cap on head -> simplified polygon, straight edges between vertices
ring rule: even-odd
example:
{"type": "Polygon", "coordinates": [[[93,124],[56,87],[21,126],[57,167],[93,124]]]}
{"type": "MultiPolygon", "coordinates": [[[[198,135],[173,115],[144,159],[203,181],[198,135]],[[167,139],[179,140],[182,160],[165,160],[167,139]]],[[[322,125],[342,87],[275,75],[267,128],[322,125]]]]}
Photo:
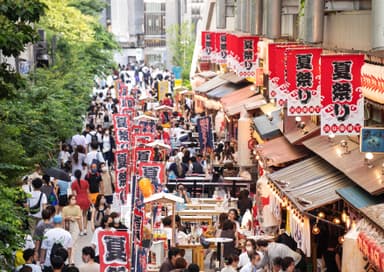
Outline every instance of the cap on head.
{"type": "Polygon", "coordinates": [[[63,219],[61,215],[55,215],[53,218],[53,222],[54,224],[58,224],[62,223],[63,219]]]}

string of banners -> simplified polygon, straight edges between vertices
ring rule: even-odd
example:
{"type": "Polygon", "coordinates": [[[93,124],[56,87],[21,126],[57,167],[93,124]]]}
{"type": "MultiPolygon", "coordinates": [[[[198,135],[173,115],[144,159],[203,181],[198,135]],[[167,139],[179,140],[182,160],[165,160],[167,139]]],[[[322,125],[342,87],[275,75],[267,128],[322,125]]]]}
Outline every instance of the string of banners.
{"type": "Polygon", "coordinates": [[[126,85],[120,81],[116,84],[118,89],[119,112],[113,115],[113,124],[116,142],[115,160],[114,164],[115,170],[115,189],[113,197],[113,210],[120,212],[123,223],[127,226],[128,230],[102,231],[98,232],[98,242],[100,246],[100,271],[105,271],[109,272],[116,271],[147,271],[147,262],[148,248],[144,247],[142,241],[143,241],[144,207],[144,197],[143,193],[140,189],[139,180],[145,178],[150,181],[149,186],[153,187],[153,191],[162,191],[162,185],[164,182],[165,163],[161,162],[153,162],[154,154],[154,148],[146,145],[155,140],[156,122],[150,119],[142,118],[135,120],[137,112],[136,109],[137,100],[133,91],[128,89],[126,85]]]}
{"type": "Polygon", "coordinates": [[[323,54],[322,49],[297,43],[269,43],[262,41],[256,36],[248,36],[232,33],[202,31],[200,60],[220,64],[224,63],[241,78],[257,78],[260,70],[260,60],[262,49],[267,48],[267,56],[263,58],[267,68],[263,71],[269,75],[268,87],[270,98],[274,99],[279,107],[286,107],[288,116],[320,115],[321,135],[327,135],[331,134],[338,135],[358,135],[364,125],[364,101],[362,91],[362,83],[371,86],[377,83],[362,75],[362,68],[364,64],[364,54],[323,54]]]}

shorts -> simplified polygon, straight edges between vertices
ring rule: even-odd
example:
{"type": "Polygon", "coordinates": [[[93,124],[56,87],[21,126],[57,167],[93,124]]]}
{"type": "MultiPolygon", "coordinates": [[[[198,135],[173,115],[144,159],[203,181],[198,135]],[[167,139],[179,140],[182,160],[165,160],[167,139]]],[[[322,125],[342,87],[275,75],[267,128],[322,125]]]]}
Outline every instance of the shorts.
{"type": "Polygon", "coordinates": [[[96,201],[96,199],[99,194],[100,193],[90,193],[89,195],[89,199],[92,205],[94,205],[96,201]]]}
{"type": "Polygon", "coordinates": [[[64,206],[68,205],[68,199],[67,195],[60,195],[59,198],[59,206],[64,206]]]}

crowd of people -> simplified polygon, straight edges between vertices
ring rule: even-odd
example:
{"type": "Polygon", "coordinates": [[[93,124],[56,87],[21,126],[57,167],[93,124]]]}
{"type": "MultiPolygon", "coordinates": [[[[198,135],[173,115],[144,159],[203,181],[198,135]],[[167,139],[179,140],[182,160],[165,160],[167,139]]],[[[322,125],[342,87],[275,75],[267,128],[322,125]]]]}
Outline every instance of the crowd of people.
{"type": "MultiPolygon", "coordinates": [[[[183,178],[190,174],[211,174],[213,181],[219,181],[223,175],[237,175],[233,165],[237,162],[236,141],[217,141],[217,146],[209,152],[201,153],[198,147],[198,140],[193,137],[196,127],[197,118],[204,117],[204,113],[196,114],[193,109],[192,101],[188,96],[176,101],[174,93],[174,77],[168,70],[162,71],[145,67],[120,66],[111,75],[104,77],[95,77],[95,86],[87,113],[83,131],[75,135],[71,139],[60,144],[58,159],[58,167],[69,176],[68,180],[55,176],[48,176],[37,164],[35,171],[23,179],[23,189],[28,195],[25,205],[29,211],[29,228],[31,235],[27,237],[25,247],[16,260],[24,265],[18,266],[17,271],[99,271],[99,249],[97,234],[103,230],[127,230],[119,213],[112,209],[115,188],[114,169],[114,154],[116,150],[116,142],[112,120],[113,114],[118,113],[119,102],[115,86],[116,80],[120,80],[127,85],[130,94],[134,96],[139,106],[136,115],[147,114],[158,118],[155,135],[156,140],[170,146],[170,150],[154,148],[154,160],[166,162],[167,175],[169,179],[183,178]],[[160,81],[168,81],[169,91],[162,100],[158,101],[157,87],[160,81]],[[88,235],[93,236],[89,245],[78,245],[79,237],[88,235]],[[153,111],[160,104],[177,110],[153,111]],[[75,265],[75,256],[81,254],[83,263],[75,265]],[[213,167],[214,163],[224,165],[223,167],[213,167]]],[[[253,199],[245,189],[239,194],[238,209],[232,209],[220,216],[214,236],[232,238],[233,242],[225,244],[224,249],[225,266],[221,271],[227,272],[232,271],[250,272],[261,271],[303,271],[303,258],[295,249],[282,243],[248,240],[240,246],[241,235],[239,230],[246,213],[253,210],[253,199]]],[[[160,268],[160,272],[180,271],[189,272],[205,269],[194,264],[187,264],[184,251],[172,246],[168,252],[168,256],[160,268]]],[[[174,193],[183,198],[185,203],[190,203],[190,193],[183,184],[177,184],[174,193]]],[[[177,230],[186,232],[186,228],[178,219],[177,230]]],[[[170,226],[166,222],[170,218],[163,218],[163,227],[170,226]]],[[[176,210],[183,210],[186,205],[179,205],[176,210]]],[[[218,192],[208,192],[209,197],[218,192]]]]}

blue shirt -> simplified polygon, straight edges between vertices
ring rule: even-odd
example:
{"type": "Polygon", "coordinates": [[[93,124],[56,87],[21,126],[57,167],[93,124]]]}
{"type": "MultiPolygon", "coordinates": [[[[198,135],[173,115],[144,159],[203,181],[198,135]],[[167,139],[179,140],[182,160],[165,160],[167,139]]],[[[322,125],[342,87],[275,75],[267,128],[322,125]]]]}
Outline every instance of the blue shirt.
{"type": "Polygon", "coordinates": [[[70,182],[65,181],[61,180],[58,180],[57,185],[59,187],[60,191],[59,195],[61,196],[66,195],[67,195],[67,191],[70,185],[70,182]]]}

